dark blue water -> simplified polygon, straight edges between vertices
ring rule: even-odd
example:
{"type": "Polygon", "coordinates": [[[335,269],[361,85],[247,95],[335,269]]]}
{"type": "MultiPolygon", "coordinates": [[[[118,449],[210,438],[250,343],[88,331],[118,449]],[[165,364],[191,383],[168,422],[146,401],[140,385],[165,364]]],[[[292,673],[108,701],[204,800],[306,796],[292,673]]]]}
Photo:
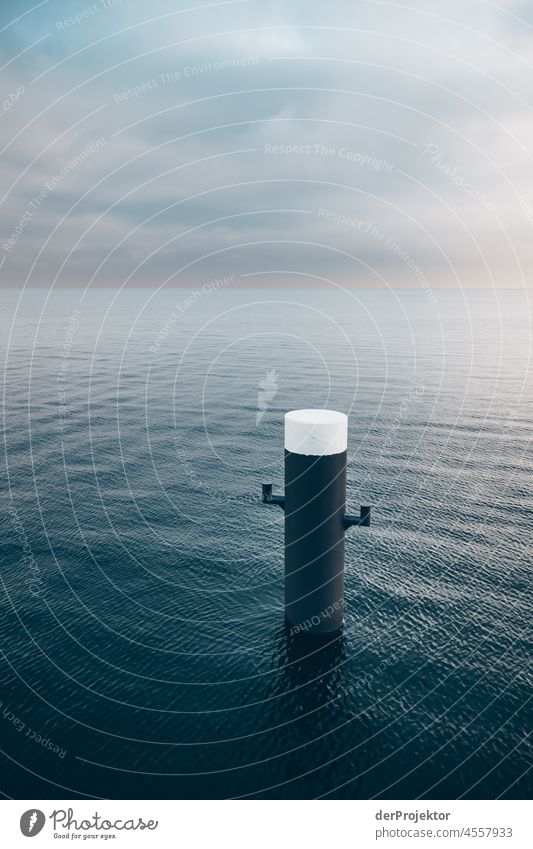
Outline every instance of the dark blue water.
{"type": "Polygon", "coordinates": [[[2,293],[5,453],[2,495],[0,709],[2,744],[1,791],[13,797],[264,798],[521,798],[530,794],[530,679],[532,455],[531,307],[524,292],[244,290],[231,283],[219,289],[82,293],[72,290],[2,293]],[[284,411],[315,405],[350,413],[348,507],[373,504],[373,528],[352,530],[347,537],[346,622],[343,637],[324,645],[289,641],[283,627],[283,513],[260,504],[260,483],[282,484],[284,411]]]}

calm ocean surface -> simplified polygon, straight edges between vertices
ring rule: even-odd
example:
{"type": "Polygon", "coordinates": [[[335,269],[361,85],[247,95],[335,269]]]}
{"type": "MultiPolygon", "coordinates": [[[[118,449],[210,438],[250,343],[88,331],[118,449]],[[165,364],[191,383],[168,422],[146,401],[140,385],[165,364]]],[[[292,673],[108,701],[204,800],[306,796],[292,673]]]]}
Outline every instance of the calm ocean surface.
{"type": "Polygon", "coordinates": [[[241,290],[230,285],[191,290],[60,291],[2,292],[1,328],[6,450],[2,473],[0,714],[3,790],[18,798],[112,797],[117,798],[495,798],[522,798],[531,794],[529,768],[531,579],[533,383],[530,372],[532,308],[523,292],[241,290]],[[373,504],[373,526],[347,535],[346,622],[343,637],[324,646],[290,643],[283,628],[283,513],[260,503],[261,483],[271,481],[279,492],[283,479],[283,413],[297,407],[341,409],[349,414],[348,508],[373,504]]]}

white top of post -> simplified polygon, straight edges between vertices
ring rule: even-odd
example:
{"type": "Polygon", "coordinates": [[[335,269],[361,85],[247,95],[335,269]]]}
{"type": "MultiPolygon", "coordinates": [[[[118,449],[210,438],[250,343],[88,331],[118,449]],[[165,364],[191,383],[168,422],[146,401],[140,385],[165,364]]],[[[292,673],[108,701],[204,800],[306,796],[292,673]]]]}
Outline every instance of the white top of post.
{"type": "Polygon", "coordinates": [[[347,431],[348,419],[345,413],[322,409],[303,409],[289,412],[285,414],[285,449],[293,453],[317,456],[331,455],[341,453],[347,449],[347,431]]]}

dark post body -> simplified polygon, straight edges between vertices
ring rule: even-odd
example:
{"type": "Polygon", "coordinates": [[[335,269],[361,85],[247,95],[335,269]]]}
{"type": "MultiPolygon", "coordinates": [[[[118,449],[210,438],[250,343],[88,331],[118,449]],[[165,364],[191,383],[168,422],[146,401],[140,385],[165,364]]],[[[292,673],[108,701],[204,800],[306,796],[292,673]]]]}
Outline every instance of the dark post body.
{"type": "Polygon", "coordinates": [[[285,620],[291,634],[305,633],[311,635],[335,634],[342,628],[344,617],[344,586],[345,530],[352,525],[370,526],[370,507],[362,507],[360,516],[346,515],[347,416],[335,410],[294,410],[285,415],[285,496],[272,496],[272,485],[263,484],[263,502],[280,506],[285,510],[285,620]]]}
{"type": "Polygon", "coordinates": [[[295,633],[325,634],[337,631],[342,627],[344,615],[344,574],[345,530],[343,524],[346,502],[347,417],[342,413],[324,410],[300,410],[285,415],[285,616],[288,627],[295,633]]]}

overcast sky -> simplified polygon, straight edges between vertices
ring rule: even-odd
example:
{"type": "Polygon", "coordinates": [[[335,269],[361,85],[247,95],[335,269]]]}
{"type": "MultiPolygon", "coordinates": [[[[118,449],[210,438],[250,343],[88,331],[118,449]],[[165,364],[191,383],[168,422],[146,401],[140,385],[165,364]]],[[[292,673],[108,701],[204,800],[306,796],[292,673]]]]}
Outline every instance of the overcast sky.
{"type": "Polygon", "coordinates": [[[206,3],[189,0],[96,0],[44,0],[34,4],[9,0],[0,11],[2,77],[0,187],[0,278],[3,286],[167,285],[186,286],[233,273],[245,285],[319,284],[324,278],[355,286],[531,286],[533,227],[533,5],[529,2],[380,2],[292,0],[242,0],[206,3]]]}

